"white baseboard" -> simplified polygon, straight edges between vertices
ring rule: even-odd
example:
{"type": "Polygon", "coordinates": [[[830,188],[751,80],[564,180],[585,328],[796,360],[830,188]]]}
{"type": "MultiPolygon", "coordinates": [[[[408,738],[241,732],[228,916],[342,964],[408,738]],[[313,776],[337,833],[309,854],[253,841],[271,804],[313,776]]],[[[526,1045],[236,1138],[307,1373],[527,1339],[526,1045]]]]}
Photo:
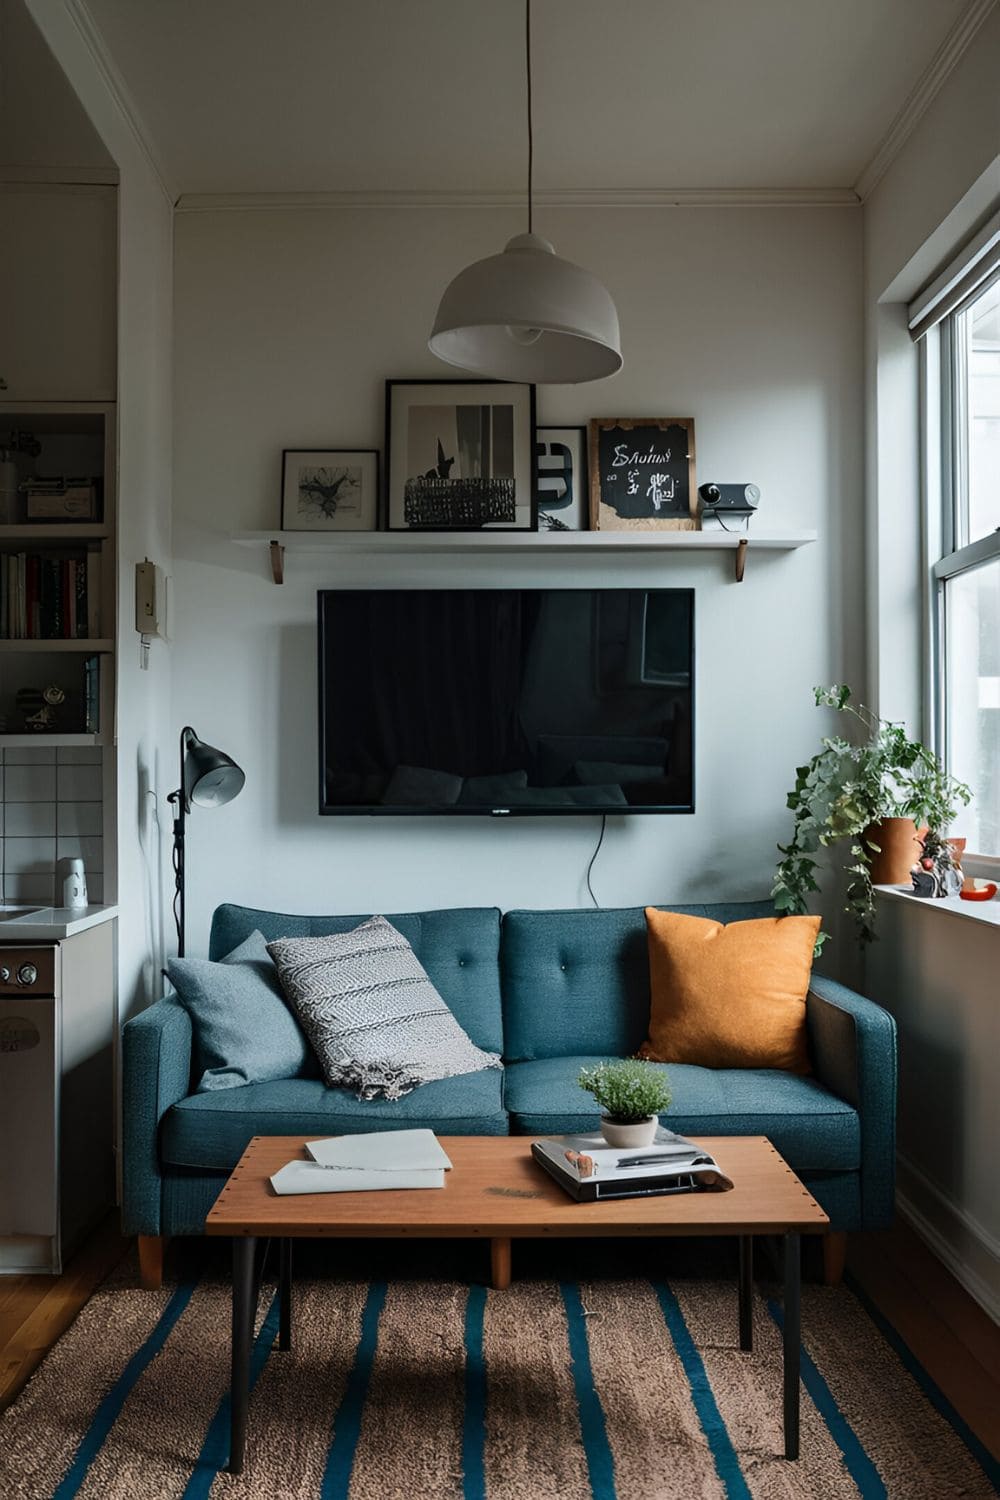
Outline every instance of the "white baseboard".
{"type": "Polygon", "coordinates": [[[953,1202],[911,1162],[900,1156],[898,1160],[898,1181],[896,1204],[901,1215],[995,1323],[1000,1324],[1000,1258],[994,1238],[964,1210],[953,1202]]]}

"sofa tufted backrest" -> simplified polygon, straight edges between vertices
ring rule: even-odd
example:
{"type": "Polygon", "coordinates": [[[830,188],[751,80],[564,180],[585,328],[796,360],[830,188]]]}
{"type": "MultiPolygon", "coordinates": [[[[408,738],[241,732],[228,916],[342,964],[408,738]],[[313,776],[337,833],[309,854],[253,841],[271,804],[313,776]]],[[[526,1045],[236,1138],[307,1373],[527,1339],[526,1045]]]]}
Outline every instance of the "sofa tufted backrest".
{"type": "MultiPolygon", "coordinates": [[[[509,911],[503,918],[501,965],[506,1059],[513,1062],[556,1056],[626,1056],[634,1053],[647,1034],[650,1006],[649,975],[644,907],[622,909],[509,911]]],[[[775,915],[770,902],[675,906],[659,908],[727,922],[775,915]]]]}
{"type": "MultiPolygon", "coordinates": [[[[499,970],[500,912],[495,908],[470,908],[399,914],[383,913],[408,941],[444,1000],[475,1043],[486,1050],[500,1052],[504,1049],[499,970]]],[[[350,931],[371,915],[305,916],[285,914],[227,904],[219,906],[213,915],[208,957],[218,961],[257,929],[267,938],[316,936],[350,931]]]]}

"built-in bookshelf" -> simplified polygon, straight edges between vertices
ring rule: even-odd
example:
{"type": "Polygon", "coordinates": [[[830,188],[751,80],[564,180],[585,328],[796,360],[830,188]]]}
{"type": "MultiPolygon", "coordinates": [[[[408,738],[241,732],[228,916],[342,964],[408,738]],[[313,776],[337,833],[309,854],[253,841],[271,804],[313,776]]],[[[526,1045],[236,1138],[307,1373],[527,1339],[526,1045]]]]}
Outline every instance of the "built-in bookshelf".
{"type": "Polygon", "coordinates": [[[59,746],[69,748],[110,744],[113,739],[116,578],[115,555],[115,406],[110,403],[66,402],[0,402],[0,457],[4,462],[0,517],[0,747],[59,746]]]}

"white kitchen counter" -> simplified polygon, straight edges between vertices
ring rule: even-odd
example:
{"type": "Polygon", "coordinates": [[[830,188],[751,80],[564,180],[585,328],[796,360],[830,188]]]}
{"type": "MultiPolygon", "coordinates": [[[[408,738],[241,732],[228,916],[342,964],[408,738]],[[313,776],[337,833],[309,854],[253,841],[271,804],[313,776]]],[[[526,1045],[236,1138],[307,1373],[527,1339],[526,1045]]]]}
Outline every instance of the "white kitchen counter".
{"type": "Polygon", "coordinates": [[[80,908],[34,908],[0,907],[0,943],[55,942],[113,919],[118,913],[117,905],[90,905],[80,908]]]}

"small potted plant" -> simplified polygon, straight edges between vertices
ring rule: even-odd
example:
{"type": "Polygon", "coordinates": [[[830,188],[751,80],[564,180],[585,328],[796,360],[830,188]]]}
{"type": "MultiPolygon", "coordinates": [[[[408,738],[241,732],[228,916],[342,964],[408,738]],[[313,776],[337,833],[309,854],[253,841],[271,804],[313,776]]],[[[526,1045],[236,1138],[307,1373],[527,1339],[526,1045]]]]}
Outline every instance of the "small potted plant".
{"type": "MultiPolygon", "coordinates": [[[[847,685],[814,688],[815,704],[842,712],[857,734],[857,738],[825,737],[818,752],[807,765],[797,768],[795,785],[786,802],[795,815],[790,843],[778,846],[781,855],[772,892],[778,915],[807,913],[810,893],[820,889],[816,878],[819,850],[834,844],[846,844],[846,909],[854,918],[862,944],[874,938],[874,884],[909,883],[909,872],[920,849],[920,829],[925,826],[936,843],[943,838],[958,809],[972,799],[968,787],[948,775],[935,754],[918,741],[909,739],[902,724],[881,719],[863,704],[854,705],[847,685]],[[897,865],[886,862],[891,844],[900,850],[897,865]]],[[[820,933],[815,947],[818,954],[827,934],[820,933]]]]}
{"type": "Polygon", "coordinates": [[[669,1108],[672,1096],[663,1066],[640,1059],[632,1059],[605,1062],[581,1069],[578,1084],[593,1096],[602,1109],[601,1131],[610,1146],[629,1148],[649,1145],[654,1140],[660,1114],[669,1108]]]}

